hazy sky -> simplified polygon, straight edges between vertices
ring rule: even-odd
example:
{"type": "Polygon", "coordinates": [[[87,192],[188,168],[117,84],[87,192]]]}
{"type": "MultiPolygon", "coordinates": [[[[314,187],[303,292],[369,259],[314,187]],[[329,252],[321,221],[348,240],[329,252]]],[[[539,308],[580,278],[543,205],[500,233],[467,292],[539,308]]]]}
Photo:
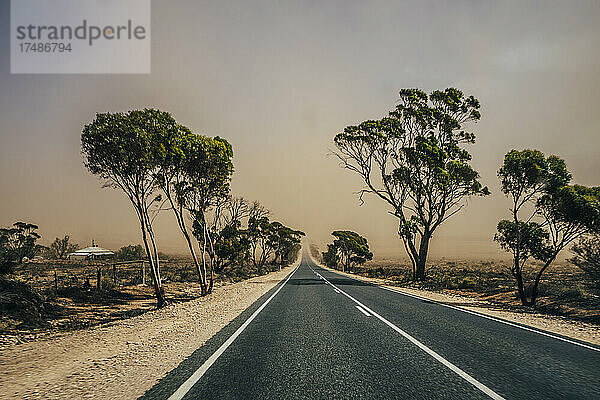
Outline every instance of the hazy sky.
{"type": "MultiPolygon", "coordinates": [[[[38,224],[45,243],[68,232],[82,246],[95,238],[103,247],[114,248],[139,241],[139,230],[133,210],[122,192],[102,188],[99,180],[84,169],[80,152],[80,135],[83,124],[92,120],[95,113],[153,106],[171,112],[178,121],[203,134],[228,138],[234,146],[236,170],[232,186],[234,194],[261,201],[284,223],[303,230],[316,242],[324,245],[333,229],[353,229],[367,237],[377,256],[404,255],[395,222],[378,199],[370,197],[362,208],[353,192],[361,188],[361,181],[327,155],[334,135],[350,124],[381,117],[395,106],[399,88],[418,87],[428,91],[454,86],[481,99],[482,118],[475,128],[478,143],[472,147],[473,163],[493,193],[485,199],[473,199],[465,210],[440,228],[431,247],[433,257],[486,257],[502,254],[491,240],[498,220],[506,216],[509,204],[499,191],[496,172],[505,153],[513,148],[533,147],[565,158],[577,183],[599,186],[600,151],[600,1],[551,2],[461,1],[355,1],[240,2],[154,1],[152,5],[152,73],[148,75],[11,75],[9,55],[9,0],[0,0],[0,227],[21,219],[38,224]]],[[[166,252],[183,252],[185,248],[171,215],[164,213],[157,222],[159,246],[166,252]]]]}

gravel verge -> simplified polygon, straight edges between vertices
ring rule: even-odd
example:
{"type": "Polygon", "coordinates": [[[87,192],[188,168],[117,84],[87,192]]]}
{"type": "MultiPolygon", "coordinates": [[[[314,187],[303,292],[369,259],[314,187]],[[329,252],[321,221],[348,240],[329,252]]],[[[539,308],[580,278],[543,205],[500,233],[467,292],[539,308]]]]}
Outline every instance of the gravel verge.
{"type": "Polygon", "coordinates": [[[28,343],[10,346],[0,349],[0,398],[48,399],[83,398],[138,398],[199,347],[289,274],[294,267],[288,267],[279,271],[221,287],[210,296],[152,311],[133,318],[78,331],[66,333],[28,343]]]}

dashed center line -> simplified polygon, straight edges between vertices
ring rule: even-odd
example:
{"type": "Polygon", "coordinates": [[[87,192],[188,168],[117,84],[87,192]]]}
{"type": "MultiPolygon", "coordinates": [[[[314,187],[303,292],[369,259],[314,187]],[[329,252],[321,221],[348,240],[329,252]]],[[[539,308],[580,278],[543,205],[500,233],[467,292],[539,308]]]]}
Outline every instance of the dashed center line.
{"type": "Polygon", "coordinates": [[[370,315],[372,314],[369,314],[366,310],[361,307],[357,305],[355,307],[365,315],[368,317],[372,316],[370,315]]]}
{"type": "Polygon", "coordinates": [[[496,400],[505,400],[502,396],[498,394],[484,384],[480,382],[446,359],[419,341],[415,338],[392,323],[342,290],[338,288],[311,268],[314,272],[324,280],[328,284],[334,288],[338,289],[341,293],[358,305],[355,307],[359,309],[364,313],[369,313],[411,342],[433,358],[478,389],[489,397],[496,400]]]}

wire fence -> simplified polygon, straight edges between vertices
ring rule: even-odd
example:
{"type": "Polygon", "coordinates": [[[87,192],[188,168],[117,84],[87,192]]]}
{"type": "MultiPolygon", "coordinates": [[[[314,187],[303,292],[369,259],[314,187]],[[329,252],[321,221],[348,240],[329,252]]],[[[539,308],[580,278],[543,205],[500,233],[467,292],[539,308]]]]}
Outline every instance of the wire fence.
{"type": "MultiPolygon", "coordinates": [[[[80,286],[99,288],[151,284],[150,266],[147,260],[120,261],[110,260],[47,260],[40,262],[31,262],[21,266],[19,273],[40,287],[54,287],[55,289],[67,287],[80,286]]],[[[161,276],[164,281],[190,282],[196,280],[195,270],[190,262],[183,260],[160,260],[161,276]]]]}

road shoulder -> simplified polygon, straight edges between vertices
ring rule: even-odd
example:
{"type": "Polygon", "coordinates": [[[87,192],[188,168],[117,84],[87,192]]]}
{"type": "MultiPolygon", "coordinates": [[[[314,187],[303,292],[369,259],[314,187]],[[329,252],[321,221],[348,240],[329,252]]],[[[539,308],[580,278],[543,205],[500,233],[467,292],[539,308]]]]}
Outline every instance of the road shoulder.
{"type": "Polygon", "coordinates": [[[3,366],[0,377],[0,393],[12,398],[41,398],[48,399],[71,398],[136,398],[142,395],[158,381],[261,297],[279,283],[293,270],[294,266],[269,274],[221,287],[212,296],[174,305],[129,319],[89,329],[67,333],[46,339],[9,347],[0,353],[0,362],[3,366]]]}

